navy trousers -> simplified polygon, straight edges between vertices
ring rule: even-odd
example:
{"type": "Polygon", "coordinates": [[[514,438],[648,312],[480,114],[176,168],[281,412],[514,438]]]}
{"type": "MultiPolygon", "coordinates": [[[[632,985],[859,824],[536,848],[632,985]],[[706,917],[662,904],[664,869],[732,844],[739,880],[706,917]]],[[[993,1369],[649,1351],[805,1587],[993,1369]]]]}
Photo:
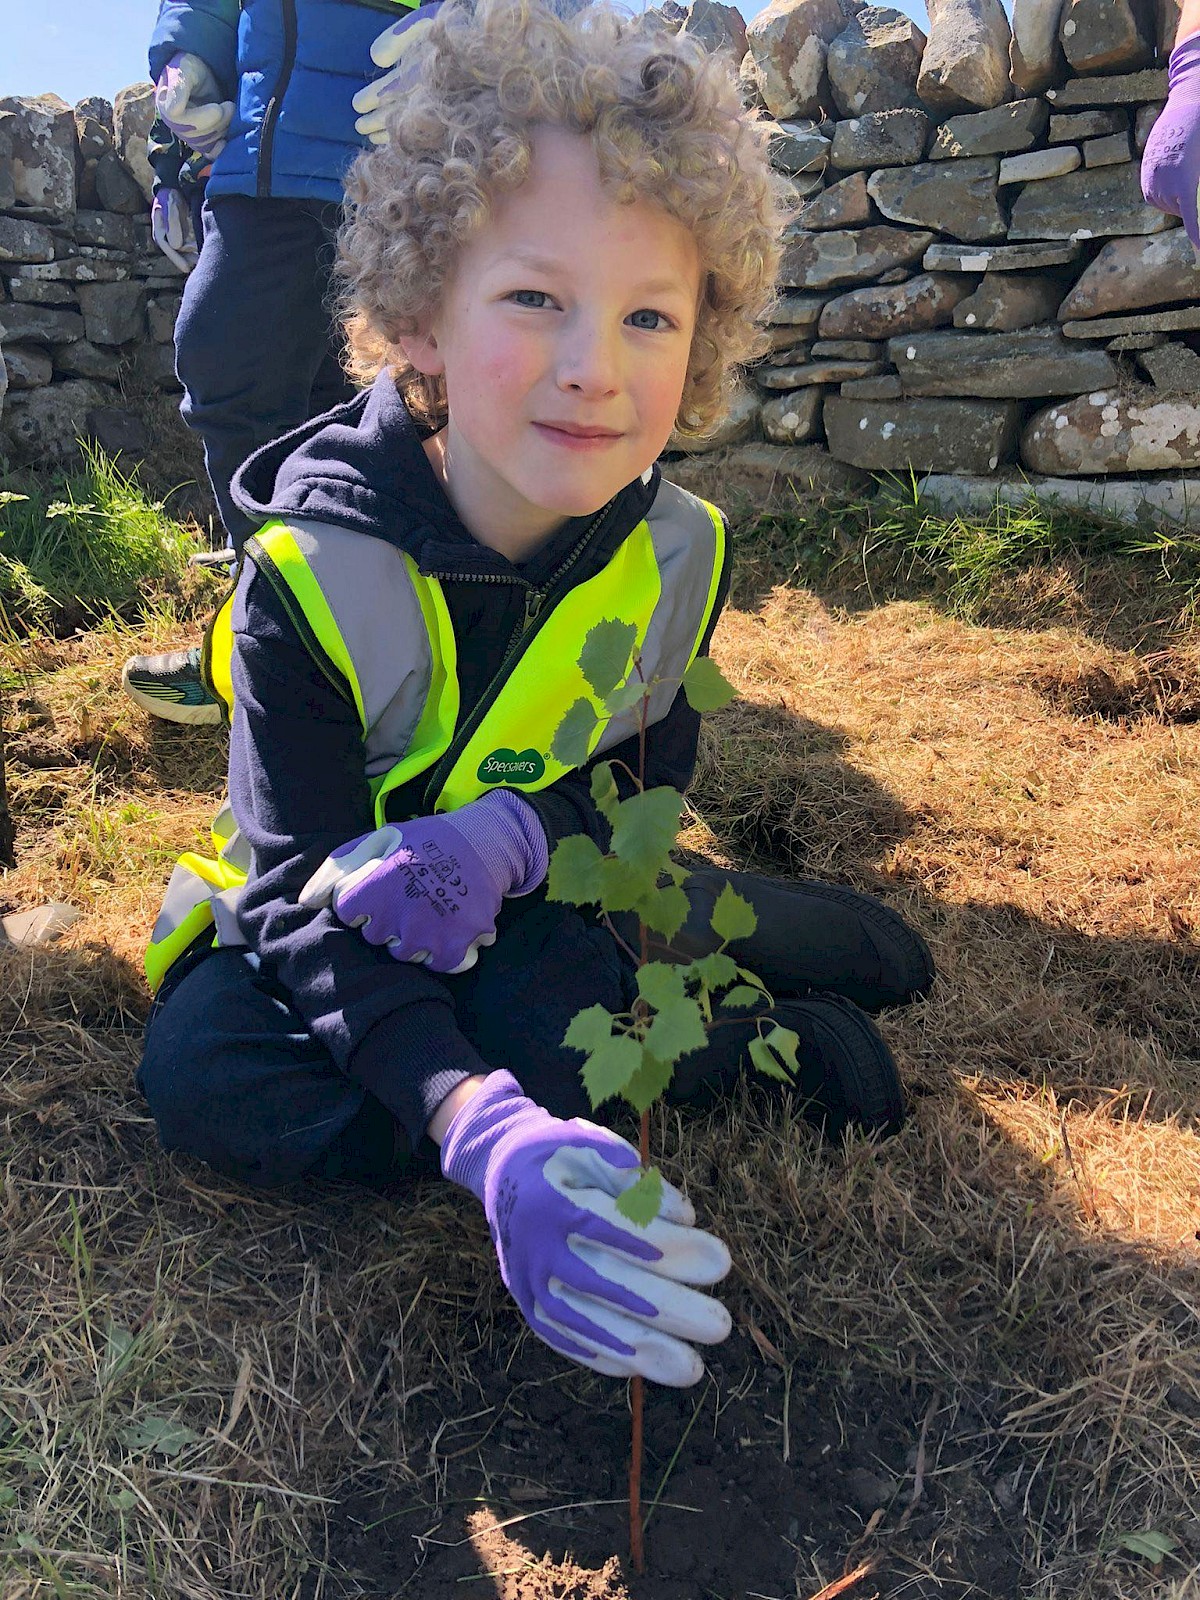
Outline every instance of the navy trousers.
{"type": "Polygon", "coordinates": [[[350,397],[355,391],[339,365],[340,334],[330,313],[331,271],[341,207],[328,202],[221,195],[206,201],[203,213],[203,243],[197,265],[187,279],[176,329],[176,367],[185,392],[180,414],[203,442],[208,476],[226,533],[238,551],[256,526],[233,505],[229,486],[236,470],[255,449],[350,397]]]}
{"type": "MultiPolygon", "coordinates": [[[[242,951],[201,949],[175,963],[151,1015],[137,1084],[152,1109],[164,1148],[197,1156],[225,1175],[268,1189],[310,1174],[376,1183],[432,1158],[432,1146],[415,1152],[393,1116],[375,1096],[341,1072],[326,1051],[308,1032],[287,996],[255,970],[242,951]]],[[[617,1012],[631,1006],[635,990],[632,967],[606,928],[569,907],[536,899],[505,902],[495,945],[481,950],[475,969],[444,979],[454,996],[456,1024],[492,1069],[508,1069],[531,1097],[558,1116],[593,1116],[580,1076],[581,1056],[561,1044],[568,1025],[578,1010],[598,1002],[617,1012]]],[[[720,1091],[737,1077],[753,1023],[717,1029],[706,1048],[682,1062],[674,1099],[694,1099],[720,1091]]]]}

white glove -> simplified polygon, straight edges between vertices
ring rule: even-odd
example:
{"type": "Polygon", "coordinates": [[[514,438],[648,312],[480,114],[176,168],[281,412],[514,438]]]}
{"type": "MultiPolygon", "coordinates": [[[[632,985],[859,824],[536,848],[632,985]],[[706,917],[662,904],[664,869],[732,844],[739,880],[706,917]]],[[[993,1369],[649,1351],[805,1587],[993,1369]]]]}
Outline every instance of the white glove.
{"type": "Polygon", "coordinates": [[[387,143],[386,119],[389,96],[410,86],[418,71],[412,48],[419,44],[441,7],[441,0],[435,1],[409,13],[378,36],[371,48],[371,57],[376,66],[392,69],[360,90],[353,98],[352,106],[359,115],[355,124],[356,130],[373,144],[382,145],[387,143]]]}
{"type": "Polygon", "coordinates": [[[234,112],[234,103],[220,99],[220,88],[209,66],[199,57],[190,53],[179,53],[170,60],[157,81],[155,92],[155,108],[170,130],[190,148],[212,159],[224,148],[226,134],[234,112]]]}
{"type": "Polygon", "coordinates": [[[198,258],[198,246],[188,237],[186,205],[179,190],[163,187],[155,193],[151,211],[152,234],[155,245],[182,273],[187,274],[193,269],[198,258]]]}

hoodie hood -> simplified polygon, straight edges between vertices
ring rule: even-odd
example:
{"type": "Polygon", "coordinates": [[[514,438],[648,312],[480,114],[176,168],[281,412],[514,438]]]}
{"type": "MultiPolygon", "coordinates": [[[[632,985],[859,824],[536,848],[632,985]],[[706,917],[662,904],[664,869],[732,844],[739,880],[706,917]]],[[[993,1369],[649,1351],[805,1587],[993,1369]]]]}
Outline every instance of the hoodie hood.
{"type": "MultiPolygon", "coordinates": [[[[273,519],[329,522],[394,544],[415,558],[424,572],[451,565],[463,574],[512,568],[503,556],[478,542],[460,522],[423,449],[424,433],[411,417],[390,373],[381,373],[368,390],[254,452],[234,475],[231,490],[234,503],[260,526],[273,519]]],[[[648,512],[658,490],[658,467],[617,494],[597,531],[599,547],[618,542],[648,512]]],[[[529,565],[540,565],[543,555],[552,562],[579,540],[593,518],[570,518],[529,565]]]]}

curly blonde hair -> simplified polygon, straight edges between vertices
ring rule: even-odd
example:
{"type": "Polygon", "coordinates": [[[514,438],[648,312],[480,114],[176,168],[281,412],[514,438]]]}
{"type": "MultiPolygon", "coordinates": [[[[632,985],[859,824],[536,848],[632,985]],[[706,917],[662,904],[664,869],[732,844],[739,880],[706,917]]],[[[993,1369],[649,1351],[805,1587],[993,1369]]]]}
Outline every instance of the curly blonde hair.
{"type": "Polygon", "coordinates": [[[350,373],[362,382],[389,368],[418,417],[436,427],[446,418],[444,385],[410,368],[398,345],[437,309],[460,250],[488,221],[494,200],[520,186],[529,173],[536,127],[555,126],[590,137],[603,181],[619,201],[650,200],[690,230],[699,250],[702,291],[676,430],[693,437],[711,431],[726,409],[733,387],[733,370],[761,348],[756,325],[773,298],[785,211],[781,190],[767,160],[765,134],[741,104],[728,58],[599,3],[564,21],[541,0],[447,0],[420,45],[419,73],[410,89],[394,94],[387,125],[389,142],[360,154],[347,179],[347,220],[340,236],[338,265],[350,373]]]}

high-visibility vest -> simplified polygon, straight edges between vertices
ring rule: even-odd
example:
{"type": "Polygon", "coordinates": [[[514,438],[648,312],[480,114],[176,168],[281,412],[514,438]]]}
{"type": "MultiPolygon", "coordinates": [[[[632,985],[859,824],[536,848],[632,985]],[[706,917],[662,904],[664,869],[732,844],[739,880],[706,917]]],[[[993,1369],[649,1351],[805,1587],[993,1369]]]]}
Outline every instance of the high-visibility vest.
{"type": "MultiPolygon", "coordinates": [[[[273,521],[247,542],[246,555],[275,590],[316,663],[336,691],[354,705],[362,732],[365,769],[373,798],[374,824],[458,809],[498,786],[525,793],[548,787],[571,770],[550,752],[554,736],[568,709],[581,698],[604,712],[578,664],[589,630],[601,619],[632,623],[643,675],[650,684],[647,725],[665,718],[709,625],[725,560],[725,529],[719,510],[663,481],[648,516],[632,529],[600,572],[564,592],[543,614],[538,590],[529,590],[524,627],[512,639],[499,670],[470,715],[460,720],[457,645],[441,581],[420,572],[415,559],[392,544],[327,523],[273,521]],[[389,796],[414,783],[403,814],[389,816],[389,796]]],[[[211,926],[220,946],[245,944],[237,923],[237,904],[253,863],[227,803],[212,826],[215,859],[188,852],[176,863],[144,960],[151,988],[156,990],[171,963],[211,926]]],[[[204,656],[210,683],[232,713],[232,595],[210,628],[204,656]]],[[[638,732],[639,708],[597,722],[587,760],[638,732]]]]}

